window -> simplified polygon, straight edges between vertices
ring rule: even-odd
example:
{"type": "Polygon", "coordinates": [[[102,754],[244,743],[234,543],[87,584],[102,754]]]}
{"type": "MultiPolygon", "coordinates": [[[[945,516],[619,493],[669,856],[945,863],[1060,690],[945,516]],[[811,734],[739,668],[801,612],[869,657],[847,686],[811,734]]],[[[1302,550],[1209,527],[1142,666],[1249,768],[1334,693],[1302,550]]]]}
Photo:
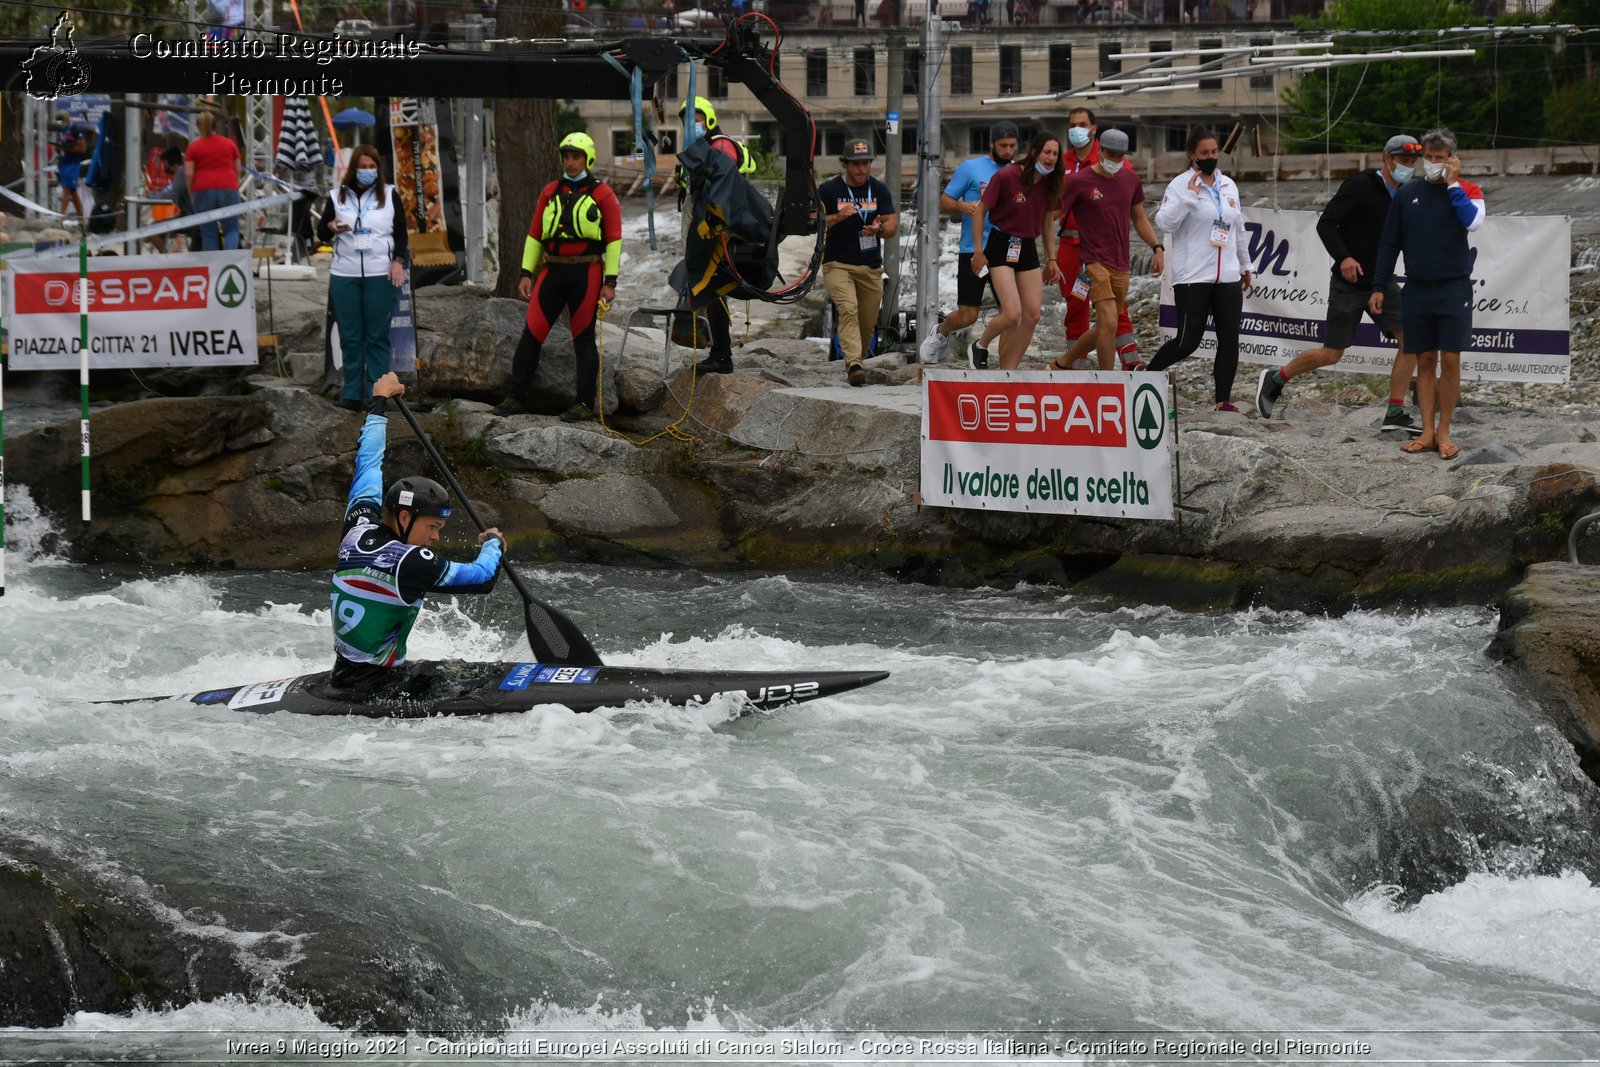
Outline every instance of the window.
{"type": "Polygon", "coordinates": [[[859,97],[872,97],[876,95],[876,52],[871,49],[856,49],[854,53],[854,94],[859,97]]]}
{"type": "MultiPolygon", "coordinates": [[[[1274,85],[1274,77],[1270,72],[1261,74],[1253,75],[1249,78],[1249,88],[1254,89],[1272,89],[1274,85]]],[[[1271,38],[1252,38],[1250,42],[1251,46],[1258,47],[1272,44],[1271,38]]],[[[1266,54],[1270,56],[1271,52],[1266,54]]]]}
{"type": "Polygon", "coordinates": [[[1072,62],[1071,58],[1072,46],[1068,44],[1051,44],[1049,48],[1048,70],[1049,74],[1049,84],[1048,91],[1054,93],[1063,92],[1072,88],[1072,62]]]}
{"type": "Polygon", "coordinates": [[[613,157],[629,157],[633,155],[634,149],[634,132],[630,129],[613,129],[611,136],[611,153],[613,157]]]}
{"type": "Polygon", "coordinates": [[[999,78],[998,91],[999,95],[1019,95],[1021,91],[1022,78],[1021,47],[1017,45],[1002,45],[999,50],[999,78]]]}
{"type": "Polygon", "coordinates": [[[981,126],[971,126],[969,130],[969,152],[976,154],[982,154],[989,151],[989,133],[988,128],[981,126]]]}
{"type": "MultiPolygon", "coordinates": [[[[1213,78],[1203,78],[1197,83],[1200,90],[1220,90],[1222,86],[1222,80],[1213,78]]],[[[1210,38],[1212,39],[1200,39],[1197,46],[1201,49],[1215,49],[1223,47],[1220,39],[1210,38]]],[[[1201,63],[1212,62],[1219,58],[1217,55],[1202,55],[1197,57],[1201,63]]]]}
{"type": "Polygon", "coordinates": [[[707,84],[706,95],[710,98],[725,98],[727,94],[727,83],[725,73],[720,67],[708,66],[706,71],[707,77],[707,84]]]}
{"type": "Polygon", "coordinates": [[[824,131],[823,140],[825,145],[824,154],[832,157],[836,157],[843,153],[845,140],[845,131],[841,128],[831,128],[824,131]]]}
{"type": "Polygon", "coordinates": [[[811,50],[806,52],[806,92],[808,97],[815,98],[827,97],[828,91],[828,58],[826,50],[811,50]]]}
{"type": "Polygon", "coordinates": [[[904,50],[902,86],[902,91],[906,96],[914,98],[918,97],[921,89],[922,55],[920,49],[909,49],[904,50]]]}
{"type": "Polygon", "coordinates": [[[918,149],[918,141],[919,131],[916,125],[902,123],[901,130],[901,155],[914,157],[918,149]]]}
{"type": "Polygon", "coordinates": [[[973,91],[972,49],[968,47],[955,47],[950,50],[949,58],[950,66],[950,94],[955,95],[970,95],[973,91]]]}
{"type": "Polygon", "coordinates": [[[1182,152],[1186,149],[1187,135],[1187,128],[1180,125],[1174,126],[1169,124],[1166,128],[1166,151],[1171,152],[1182,152]]]}
{"type": "Polygon", "coordinates": [[[1122,73],[1122,61],[1110,57],[1123,51],[1121,41],[1102,41],[1099,46],[1099,78],[1114,78],[1122,73]]]}

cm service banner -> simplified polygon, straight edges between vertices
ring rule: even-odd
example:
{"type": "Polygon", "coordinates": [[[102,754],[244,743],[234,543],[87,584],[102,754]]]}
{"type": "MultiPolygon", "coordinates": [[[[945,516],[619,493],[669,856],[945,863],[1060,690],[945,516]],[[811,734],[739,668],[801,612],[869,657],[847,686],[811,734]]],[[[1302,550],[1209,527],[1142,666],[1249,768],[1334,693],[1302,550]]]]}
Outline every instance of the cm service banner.
{"type": "Polygon", "coordinates": [[[1172,518],[1172,446],[1166,374],[1139,372],[981,372],[951,369],[925,372],[921,457],[921,502],[946,507],[1166,520],[1172,518]]]}
{"type": "MultiPolygon", "coordinates": [[[[88,339],[91,369],[242,365],[258,362],[255,305],[249,250],[145,256],[98,256],[89,258],[88,339]]],[[[76,370],[80,362],[79,277],[76,258],[11,260],[5,324],[10,345],[10,368],[16,370],[76,370]]]]}
{"type": "MultiPolygon", "coordinates": [[[[1491,189],[1486,193],[1489,215],[1481,229],[1468,235],[1473,262],[1474,294],[1472,345],[1461,357],[1461,379],[1564,383],[1570,379],[1569,275],[1571,228],[1567,217],[1496,217],[1491,189]]],[[[1318,347],[1322,336],[1332,261],[1316,232],[1318,212],[1248,209],[1243,234],[1253,273],[1253,289],[1245,296],[1240,345],[1240,361],[1279,366],[1303,350],[1318,347]]],[[[1396,349],[1364,315],[1353,345],[1330,370],[1388,375],[1396,349]]],[[[1163,278],[1159,324],[1162,337],[1174,336],[1178,323],[1170,279],[1163,278]]],[[[1197,354],[1209,358],[1215,354],[1215,334],[1208,329],[1197,354]]],[[[1404,279],[1403,257],[1397,271],[1404,279]]]]}

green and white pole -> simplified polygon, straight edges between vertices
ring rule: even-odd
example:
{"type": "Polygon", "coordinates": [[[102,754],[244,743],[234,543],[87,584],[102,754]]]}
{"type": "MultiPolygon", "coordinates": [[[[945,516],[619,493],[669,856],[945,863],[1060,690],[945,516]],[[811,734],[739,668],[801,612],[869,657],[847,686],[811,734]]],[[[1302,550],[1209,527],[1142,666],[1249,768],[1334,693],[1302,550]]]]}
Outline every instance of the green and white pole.
{"type": "MultiPolygon", "coordinates": [[[[4,409],[3,386],[5,357],[0,354],[0,597],[5,594],[5,520],[4,497],[3,413],[4,409]]],[[[4,347],[6,317],[5,312],[6,282],[9,272],[0,268],[0,347],[4,347]]]]}
{"type": "Polygon", "coordinates": [[[81,231],[79,255],[80,276],[79,297],[80,323],[80,424],[82,444],[82,520],[86,523],[91,521],[89,399],[89,342],[88,319],[89,297],[87,236],[86,227],[81,231]]]}

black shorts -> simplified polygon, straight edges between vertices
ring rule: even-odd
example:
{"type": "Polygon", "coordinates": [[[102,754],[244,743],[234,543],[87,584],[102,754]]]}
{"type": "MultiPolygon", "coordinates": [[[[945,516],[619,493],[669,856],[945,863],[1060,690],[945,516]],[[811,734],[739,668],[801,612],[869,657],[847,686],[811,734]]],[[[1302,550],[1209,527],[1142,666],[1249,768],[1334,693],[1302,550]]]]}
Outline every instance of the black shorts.
{"type": "Polygon", "coordinates": [[[961,307],[978,307],[982,304],[983,292],[986,287],[992,291],[992,283],[987,272],[981,278],[974,274],[971,264],[973,253],[960,253],[958,257],[957,304],[961,307]]]}
{"type": "Polygon", "coordinates": [[[1406,303],[1403,317],[1407,351],[1418,354],[1431,351],[1462,352],[1470,346],[1473,305],[1473,287],[1470,277],[1437,284],[1408,281],[1406,285],[1406,303]]]}
{"type": "Polygon", "coordinates": [[[991,230],[990,235],[985,244],[984,251],[991,271],[997,267],[1011,268],[1018,273],[1041,269],[1037,249],[1037,240],[1033,238],[1017,238],[1020,244],[1017,262],[1008,262],[1009,243],[1013,238],[996,228],[991,230]]]}
{"type": "MultiPolygon", "coordinates": [[[[1335,277],[1330,285],[1322,342],[1325,347],[1341,351],[1352,346],[1363,314],[1368,314],[1367,306],[1371,291],[1370,286],[1350,284],[1341,277],[1335,277]]],[[[1402,298],[1400,285],[1392,280],[1385,291],[1383,313],[1372,319],[1382,332],[1392,340],[1402,328],[1402,298]]]]}

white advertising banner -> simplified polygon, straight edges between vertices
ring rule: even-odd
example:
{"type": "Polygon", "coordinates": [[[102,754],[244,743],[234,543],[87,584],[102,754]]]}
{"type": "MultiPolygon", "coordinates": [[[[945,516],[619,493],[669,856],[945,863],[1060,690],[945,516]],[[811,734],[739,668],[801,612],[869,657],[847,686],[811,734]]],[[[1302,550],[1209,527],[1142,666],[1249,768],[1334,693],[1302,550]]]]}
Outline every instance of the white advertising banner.
{"type": "Polygon", "coordinates": [[[950,369],[925,372],[921,454],[921,495],[923,504],[957,508],[1171,520],[1173,516],[1172,430],[1169,423],[1168,383],[1166,374],[1088,371],[1061,373],[1011,371],[998,373],[950,369]]]}
{"type": "MultiPolygon", "coordinates": [[[[1475,294],[1471,348],[1462,354],[1461,379],[1566,383],[1571,371],[1569,294],[1570,220],[1564,216],[1496,217],[1490,192],[1488,218],[1479,230],[1469,234],[1475,294]]],[[[1323,332],[1332,262],[1316,231],[1318,212],[1250,208],[1246,215],[1245,238],[1253,273],[1253,287],[1245,297],[1240,340],[1240,361],[1280,367],[1299,352],[1318,346],[1323,332]]],[[[1329,370],[1388,375],[1395,348],[1364,315],[1353,344],[1329,370]]],[[[1178,319],[1169,276],[1161,284],[1160,331],[1164,339],[1175,335],[1178,319]]],[[[1208,329],[1196,357],[1211,358],[1215,352],[1215,333],[1208,329]]],[[[1404,280],[1403,256],[1396,273],[1404,280]]]]}
{"type": "MultiPolygon", "coordinates": [[[[96,256],[89,259],[88,337],[91,369],[244,365],[258,362],[254,290],[248,249],[241,250],[141,256],[96,256]]],[[[79,275],[76,259],[24,259],[9,262],[10,283],[5,310],[11,370],[77,370],[80,359],[79,275]]]]}

